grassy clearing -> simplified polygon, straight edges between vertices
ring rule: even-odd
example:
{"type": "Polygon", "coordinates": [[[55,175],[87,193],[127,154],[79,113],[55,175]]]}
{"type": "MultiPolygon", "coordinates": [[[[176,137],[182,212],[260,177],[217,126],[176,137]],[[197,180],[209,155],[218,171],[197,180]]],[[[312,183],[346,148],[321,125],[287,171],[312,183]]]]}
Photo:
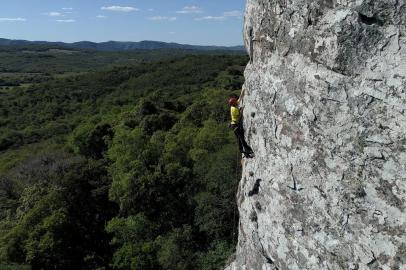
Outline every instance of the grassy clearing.
{"type": "Polygon", "coordinates": [[[60,74],[56,74],[55,73],[54,78],[59,79],[61,79],[74,76],[86,74],[88,72],[68,72],[60,74]]]}
{"type": "Polygon", "coordinates": [[[31,270],[31,267],[30,266],[20,265],[8,265],[0,264],[0,270],[31,270]]]}
{"type": "Polygon", "coordinates": [[[21,86],[19,87],[28,88],[34,84],[30,83],[24,83],[19,85],[21,86]]]}
{"type": "Polygon", "coordinates": [[[43,151],[47,149],[56,149],[58,145],[54,142],[47,141],[39,143],[24,146],[20,148],[16,149],[11,149],[4,152],[0,152],[0,174],[5,174],[16,166],[21,162],[30,157],[34,153],[38,153],[43,151]]]}

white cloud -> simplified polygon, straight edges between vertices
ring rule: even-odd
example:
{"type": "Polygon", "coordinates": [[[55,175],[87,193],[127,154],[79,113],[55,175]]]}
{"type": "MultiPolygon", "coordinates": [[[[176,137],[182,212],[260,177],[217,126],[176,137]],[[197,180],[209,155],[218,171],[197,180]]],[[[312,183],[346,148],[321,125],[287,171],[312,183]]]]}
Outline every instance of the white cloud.
{"type": "Polygon", "coordinates": [[[65,20],[62,19],[60,20],[56,20],[57,22],[62,23],[72,23],[77,21],[73,19],[63,19],[65,20]]]}
{"type": "Polygon", "coordinates": [[[148,9],[148,11],[153,12],[154,10],[155,9],[152,8],[148,9]]]}
{"type": "Polygon", "coordinates": [[[223,12],[223,15],[221,16],[208,16],[195,18],[196,21],[205,21],[203,20],[210,21],[224,21],[232,17],[236,18],[240,18],[243,16],[242,12],[237,10],[232,10],[234,11],[229,11],[223,12]]]}
{"type": "Polygon", "coordinates": [[[181,14],[195,14],[202,13],[202,9],[200,7],[196,6],[186,6],[181,10],[176,12],[176,13],[181,14]]]}
{"type": "Polygon", "coordinates": [[[63,8],[61,9],[63,10],[73,10],[73,8],[67,7],[63,8]]]}
{"type": "Polygon", "coordinates": [[[63,14],[59,12],[49,12],[45,14],[52,17],[58,17],[63,16],[63,14]]]}
{"type": "Polygon", "coordinates": [[[158,21],[163,21],[161,20],[168,21],[173,21],[177,20],[177,17],[173,17],[161,16],[153,16],[155,17],[150,17],[149,20],[158,21]]]}
{"type": "Polygon", "coordinates": [[[107,18],[107,16],[101,15],[97,15],[96,18],[102,19],[107,18]]]}
{"type": "Polygon", "coordinates": [[[226,19],[226,17],[224,16],[207,16],[203,17],[197,18],[194,20],[199,21],[207,20],[214,21],[222,21],[226,19]]]}
{"type": "Polygon", "coordinates": [[[119,12],[129,12],[138,11],[139,9],[134,7],[124,6],[111,6],[107,7],[103,6],[102,8],[101,6],[101,10],[105,10],[119,12]]]}
{"type": "Polygon", "coordinates": [[[23,22],[28,21],[24,18],[17,17],[19,18],[0,18],[0,22],[23,22]]]}
{"type": "Polygon", "coordinates": [[[176,32],[169,32],[170,35],[172,35],[176,34],[176,32]]]}
{"type": "Polygon", "coordinates": [[[228,11],[223,13],[224,16],[227,17],[242,17],[242,15],[243,15],[241,11],[235,10],[231,11],[228,11]]]}

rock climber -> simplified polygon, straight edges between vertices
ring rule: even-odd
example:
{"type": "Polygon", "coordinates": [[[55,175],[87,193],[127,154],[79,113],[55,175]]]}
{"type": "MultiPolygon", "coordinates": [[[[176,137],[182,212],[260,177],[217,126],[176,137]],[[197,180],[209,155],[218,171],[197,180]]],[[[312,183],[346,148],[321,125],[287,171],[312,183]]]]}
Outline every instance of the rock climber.
{"type": "Polygon", "coordinates": [[[247,158],[252,158],[254,157],[254,153],[252,149],[247,143],[245,140],[244,133],[243,122],[241,118],[242,118],[242,107],[241,109],[239,108],[240,102],[243,97],[245,93],[245,89],[241,91],[241,95],[239,98],[236,94],[231,94],[229,98],[228,103],[230,107],[231,118],[231,122],[229,126],[234,132],[237,138],[240,152],[247,158]]]}

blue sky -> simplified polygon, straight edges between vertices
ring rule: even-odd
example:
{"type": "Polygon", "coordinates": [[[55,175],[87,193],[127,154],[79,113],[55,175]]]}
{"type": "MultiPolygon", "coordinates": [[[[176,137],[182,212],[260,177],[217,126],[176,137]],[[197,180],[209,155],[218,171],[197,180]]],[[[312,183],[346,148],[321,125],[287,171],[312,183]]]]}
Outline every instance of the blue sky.
{"type": "Polygon", "coordinates": [[[243,14],[245,6],[245,0],[0,0],[0,38],[73,42],[87,40],[99,42],[108,40],[127,41],[156,40],[162,41],[204,45],[243,45],[242,36],[243,14]]]}

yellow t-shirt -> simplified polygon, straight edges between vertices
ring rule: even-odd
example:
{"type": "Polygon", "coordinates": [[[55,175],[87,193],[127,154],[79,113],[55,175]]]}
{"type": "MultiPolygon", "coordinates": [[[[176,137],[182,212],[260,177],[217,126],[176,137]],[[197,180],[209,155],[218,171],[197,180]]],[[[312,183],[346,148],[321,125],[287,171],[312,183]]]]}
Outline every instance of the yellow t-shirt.
{"type": "Polygon", "coordinates": [[[231,124],[238,124],[238,123],[240,119],[240,112],[238,108],[234,106],[231,106],[231,124]]]}

